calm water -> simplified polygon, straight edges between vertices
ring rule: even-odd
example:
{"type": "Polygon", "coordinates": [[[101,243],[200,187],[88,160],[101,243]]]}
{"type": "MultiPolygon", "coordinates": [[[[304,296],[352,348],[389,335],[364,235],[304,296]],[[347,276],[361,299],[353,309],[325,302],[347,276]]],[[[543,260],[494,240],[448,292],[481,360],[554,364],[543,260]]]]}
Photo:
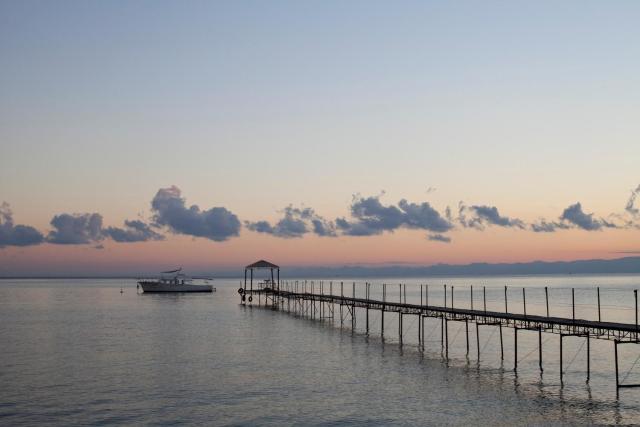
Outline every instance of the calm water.
{"type": "MultiPolygon", "coordinates": [[[[616,398],[612,342],[592,340],[592,381],[586,385],[586,358],[583,338],[570,338],[565,340],[565,387],[560,387],[558,369],[558,336],[544,335],[544,376],[538,372],[536,332],[520,332],[518,337],[519,359],[517,376],[513,371],[513,332],[505,329],[505,361],[500,362],[498,336],[492,328],[481,329],[481,362],[476,359],[475,328],[471,328],[471,353],[467,359],[463,324],[450,323],[450,362],[442,360],[439,321],[426,320],[427,351],[422,355],[417,347],[417,324],[415,318],[404,317],[405,346],[397,345],[397,316],[386,313],[384,343],[377,334],[364,336],[364,312],[358,312],[355,334],[349,319],[341,329],[339,320],[318,322],[262,308],[238,306],[237,280],[217,281],[217,292],[209,295],[137,295],[133,280],[0,280],[0,425],[206,424],[211,425],[532,425],[601,423],[640,424],[640,389],[622,390],[616,398]]],[[[633,289],[640,287],[640,276],[566,276],[465,279],[407,280],[407,300],[420,300],[419,283],[429,283],[430,304],[443,303],[443,283],[454,285],[454,306],[471,306],[469,284],[474,284],[474,305],[483,306],[482,286],[487,286],[488,309],[504,309],[504,284],[509,284],[509,311],[522,309],[521,287],[526,287],[528,314],[545,310],[543,286],[550,287],[552,316],[571,312],[570,287],[576,287],[577,317],[592,318],[597,315],[594,285],[602,286],[602,320],[634,321],[633,289]]],[[[632,366],[640,354],[640,346],[621,346],[621,377],[630,372],[625,382],[640,382],[640,366],[632,366]]],[[[389,298],[399,298],[397,280],[387,280],[389,298]]],[[[380,331],[380,314],[372,311],[370,321],[372,331],[380,331]]],[[[333,282],[333,293],[339,292],[339,282],[333,282]]],[[[328,292],[329,281],[323,281],[323,291],[328,292]]],[[[353,292],[349,281],[344,293],[353,292]]]]}

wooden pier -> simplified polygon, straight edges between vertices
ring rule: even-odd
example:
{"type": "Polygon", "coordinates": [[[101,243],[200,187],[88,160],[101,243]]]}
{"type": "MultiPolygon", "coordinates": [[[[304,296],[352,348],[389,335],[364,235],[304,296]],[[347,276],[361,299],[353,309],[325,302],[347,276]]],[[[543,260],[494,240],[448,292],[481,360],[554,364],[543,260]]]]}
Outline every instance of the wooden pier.
{"type": "MultiPolygon", "coordinates": [[[[445,287],[445,305],[441,306],[429,304],[427,292],[424,299],[421,286],[420,304],[406,303],[406,286],[399,285],[399,301],[387,301],[387,285],[382,285],[382,299],[371,298],[371,284],[365,283],[365,298],[356,297],[356,283],[345,286],[344,282],[337,283],[330,282],[328,288],[321,284],[314,286],[312,282],[301,281],[291,282],[269,281],[266,287],[248,288],[245,274],[245,284],[238,290],[242,304],[254,304],[256,295],[258,305],[319,320],[334,319],[337,308],[341,325],[350,320],[352,329],[356,330],[356,308],[364,311],[366,335],[370,333],[369,314],[370,310],[378,310],[381,316],[380,335],[384,339],[385,313],[395,313],[398,317],[398,338],[401,346],[403,342],[403,316],[416,316],[418,320],[418,346],[423,351],[425,347],[424,318],[435,318],[441,320],[440,342],[444,357],[449,359],[449,344],[448,323],[453,321],[465,323],[467,356],[470,352],[469,325],[475,325],[477,357],[480,361],[480,327],[491,326],[499,328],[501,359],[504,359],[504,344],[502,328],[512,328],[514,332],[514,371],[518,368],[518,330],[538,331],[538,347],[539,369],[543,371],[542,333],[559,334],[560,380],[563,384],[563,338],[568,337],[586,337],[587,375],[586,382],[590,380],[590,339],[611,340],[614,344],[615,371],[616,387],[640,387],[640,384],[620,384],[618,369],[618,346],[624,344],[639,344],[639,339],[637,291],[634,292],[636,307],[635,324],[595,321],[575,318],[575,301],[572,318],[554,317],[549,316],[548,294],[547,299],[547,315],[527,315],[526,310],[526,294],[523,288],[524,313],[513,313],[508,311],[506,287],[505,288],[505,312],[486,310],[486,293],[482,309],[473,309],[473,293],[471,299],[471,309],[453,307],[453,292],[451,288],[450,305],[448,307],[445,287]]],[[[599,293],[598,289],[598,318],[600,319],[599,293]]]]}

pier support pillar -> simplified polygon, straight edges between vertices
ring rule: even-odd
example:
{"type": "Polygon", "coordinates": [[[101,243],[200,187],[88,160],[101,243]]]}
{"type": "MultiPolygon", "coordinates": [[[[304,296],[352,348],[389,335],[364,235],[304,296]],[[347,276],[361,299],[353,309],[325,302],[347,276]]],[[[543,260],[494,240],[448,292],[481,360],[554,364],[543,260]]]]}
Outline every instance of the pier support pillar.
{"type": "Polygon", "coordinates": [[[419,347],[421,350],[422,346],[422,327],[421,323],[422,315],[420,314],[418,314],[418,339],[419,347]]]}
{"type": "Polygon", "coordinates": [[[615,371],[616,389],[620,388],[619,387],[619,376],[618,355],[618,341],[614,339],[614,351],[615,367],[615,371]]]}
{"type": "Polygon", "coordinates": [[[465,319],[465,323],[466,339],[466,355],[468,358],[469,354],[469,334],[468,319],[465,319]]]}
{"type": "Polygon", "coordinates": [[[543,358],[542,351],[542,328],[540,327],[538,328],[539,336],[539,367],[541,374],[543,371],[543,367],[542,362],[543,358]]]}
{"type": "Polygon", "coordinates": [[[590,379],[590,334],[588,331],[586,336],[587,352],[587,377],[586,382],[589,383],[590,379]]]}
{"type": "Polygon", "coordinates": [[[477,353],[477,357],[478,363],[480,360],[480,346],[479,329],[479,325],[476,320],[475,327],[476,325],[476,335],[477,353]]]}
{"type": "Polygon", "coordinates": [[[356,329],[356,320],[355,309],[355,305],[352,305],[351,309],[352,325],[352,331],[355,331],[356,329]]]}
{"type": "Polygon", "coordinates": [[[446,359],[448,360],[448,319],[444,319],[444,323],[445,341],[445,351],[446,359]]]}
{"type": "Polygon", "coordinates": [[[564,334],[560,333],[560,344],[559,348],[560,364],[560,382],[562,386],[563,384],[563,335],[564,334]]]}
{"type": "Polygon", "coordinates": [[[517,336],[518,328],[516,327],[514,327],[514,371],[518,370],[517,369],[518,358],[518,354],[517,349],[518,349],[517,344],[517,336]]]}
{"type": "Polygon", "coordinates": [[[499,331],[500,341],[501,357],[502,362],[504,359],[504,352],[503,339],[502,324],[499,324],[499,331]]]}
{"type": "Polygon", "coordinates": [[[369,305],[367,302],[366,311],[366,334],[369,335],[369,305]]]}

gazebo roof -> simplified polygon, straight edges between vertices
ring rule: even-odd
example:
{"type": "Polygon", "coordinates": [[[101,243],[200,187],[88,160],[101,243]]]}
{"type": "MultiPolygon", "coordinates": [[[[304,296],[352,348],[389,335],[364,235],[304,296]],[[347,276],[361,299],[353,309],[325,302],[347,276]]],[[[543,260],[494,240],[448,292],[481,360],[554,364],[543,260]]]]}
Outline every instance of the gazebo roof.
{"type": "Polygon", "coordinates": [[[279,266],[264,260],[260,260],[258,261],[253,263],[245,267],[247,269],[268,269],[272,268],[275,269],[279,269],[280,267],[279,266]]]}

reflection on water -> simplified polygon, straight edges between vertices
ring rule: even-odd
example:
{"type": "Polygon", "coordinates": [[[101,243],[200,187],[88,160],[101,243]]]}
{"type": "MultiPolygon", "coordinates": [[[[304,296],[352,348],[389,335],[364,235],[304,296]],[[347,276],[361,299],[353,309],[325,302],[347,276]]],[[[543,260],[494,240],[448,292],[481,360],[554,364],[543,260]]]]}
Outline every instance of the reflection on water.
{"type": "MultiPolygon", "coordinates": [[[[416,316],[404,316],[404,346],[397,342],[397,315],[385,313],[385,339],[380,339],[380,312],[370,312],[371,336],[364,335],[364,312],[357,311],[356,332],[350,330],[350,318],[341,329],[339,318],[320,322],[262,308],[239,307],[236,281],[218,282],[216,294],[137,295],[134,281],[101,280],[1,281],[0,287],[0,425],[58,424],[137,424],[144,423],[235,424],[365,424],[369,425],[410,424],[502,425],[600,423],[640,423],[640,390],[623,390],[616,399],[612,342],[591,340],[591,382],[586,384],[586,361],[582,338],[565,338],[564,388],[559,385],[558,336],[544,335],[543,374],[538,370],[537,331],[518,332],[518,372],[513,372],[513,330],[504,329],[505,355],[501,361],[498,333],[491,326],[480,327],[481,358],[477,361],[475,327],[470,327],[470,353],[467,357],[464,323],[449,323],[450,361],[443,359],[439,320],[425,319],[426,352],[419,352],[416,316]]],[[[456,303],[463,304],[464,285],[482,283],[495,291],[495,304],[505,279],[446,279],[456,287],[456,303]]],[[[587,286],[614,281],[616,289],[632,290],[640,281],[636,276],[570,278],[587,286]]],[[[626,374],[640,353],[640,346],[621,346],[621,376],[626,374]]],[[[516,287],[526,280],[528,287],[540,286],[540,278],[509,278],[516,287]]],[[[545,277],[546,285],[567,288],[567,278],[545,277]]],[[[640,383],[637,365],[625,380],[640,383]]],[[[410,288],[407,299],[419,298],[419,290],[410,288]]],[[[442,281],[432,281],[434,299],[442,281]]]]}

